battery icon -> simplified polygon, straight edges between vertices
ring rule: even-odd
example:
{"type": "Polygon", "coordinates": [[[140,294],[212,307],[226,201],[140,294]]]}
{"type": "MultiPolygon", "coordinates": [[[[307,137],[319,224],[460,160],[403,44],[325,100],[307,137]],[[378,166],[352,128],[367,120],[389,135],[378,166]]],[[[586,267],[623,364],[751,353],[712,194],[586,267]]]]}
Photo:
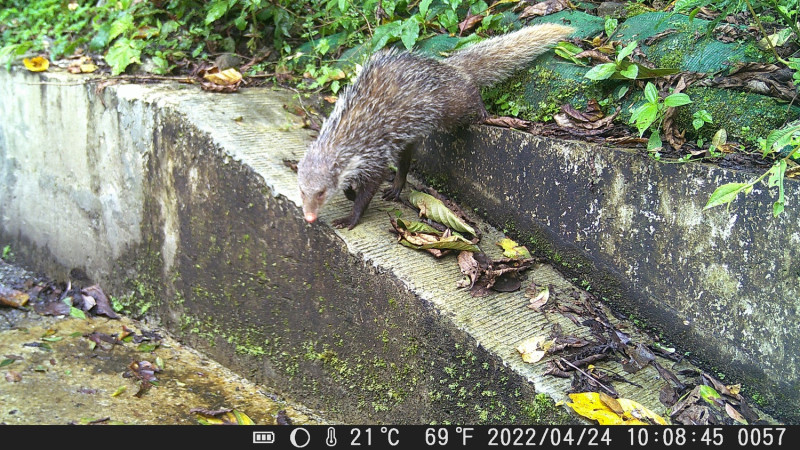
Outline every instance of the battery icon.
{"type": "Polygon", "coordinates": [[[265,444],[270,444],[275,442],[275,436],[274,432],[270,431],[253,431],[253,443],[256,444],[264,443],[265,444]]]}

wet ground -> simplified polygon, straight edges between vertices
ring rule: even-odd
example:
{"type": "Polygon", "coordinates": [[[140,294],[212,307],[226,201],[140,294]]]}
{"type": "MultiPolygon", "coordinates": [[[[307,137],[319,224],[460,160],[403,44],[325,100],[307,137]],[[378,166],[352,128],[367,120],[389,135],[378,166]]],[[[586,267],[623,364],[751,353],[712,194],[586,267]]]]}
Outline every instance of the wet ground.
{"type": "MultiPolygon", "coordinates": [[[[0,304],[0,424],[159,424],[163,425],[234,422],[245,423],[249,419],[257,425],[292,424],[323,424],[329,423],[311,411],[278,396],[230,371],[196,351],[180,344],[165,331],[125,317],[114,319],[102,316],[73,317],[68,315],[41,315],[28,304],[19,308],[0,304]]],[[[0,260],[0,292],[8,293],[39,280],[34,274],[0,260]]]]}

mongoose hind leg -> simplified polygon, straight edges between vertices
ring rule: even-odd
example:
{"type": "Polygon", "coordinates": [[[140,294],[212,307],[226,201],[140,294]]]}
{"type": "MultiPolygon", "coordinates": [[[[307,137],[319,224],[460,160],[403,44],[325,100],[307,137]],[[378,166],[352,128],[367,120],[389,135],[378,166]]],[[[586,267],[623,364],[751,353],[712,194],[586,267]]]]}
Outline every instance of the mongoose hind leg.
{"type": "Polygon", "coordinates": [[[400,200],[400,194],[406,182],[407,176],[409,171],[414,149],[417,143],[413,142],[406,145],[399,156],[398,167],[391,187],[383,191],[382,198],[385,200],[396,201],[400,200]]]}
{"type": "Polygon", "coordinates": [[[350,231],[357,225],[359,221],[374,195],[377,191],[383,178],[382,173],[381,176],[373,177],[363,184],[354,189],[355,195],[353,208],[350,215],[336,219],[331,224],[337,228],[342,228],[347,227],[350,231]]]}

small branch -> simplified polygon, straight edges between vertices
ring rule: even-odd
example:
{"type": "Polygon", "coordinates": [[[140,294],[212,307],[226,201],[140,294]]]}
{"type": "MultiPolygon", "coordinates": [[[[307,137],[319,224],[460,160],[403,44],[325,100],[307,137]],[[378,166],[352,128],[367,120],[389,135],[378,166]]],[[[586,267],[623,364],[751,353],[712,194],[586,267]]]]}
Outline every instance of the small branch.
{"type": "Polygon", "coordinates": [[[616,391],[606,386],[594,377],[568,361],[564,358],[560,358],[560,361],[572,367],[572,368],[595,382],[601,387],[613,395],[617,395],[616,391]]]}

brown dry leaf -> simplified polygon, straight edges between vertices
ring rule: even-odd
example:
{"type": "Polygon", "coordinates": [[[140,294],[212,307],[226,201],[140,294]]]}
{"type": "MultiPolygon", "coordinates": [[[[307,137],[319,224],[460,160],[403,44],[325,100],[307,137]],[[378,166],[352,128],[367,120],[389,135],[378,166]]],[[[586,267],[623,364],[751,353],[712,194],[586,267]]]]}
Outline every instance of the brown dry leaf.
{"type": "Polygon", "coordinates": [[[469,280],[469,284],[460,285],[457,287],[469,287],[471,290],[481,273],[480,263],[475,259],[473,252],[465,251],[461,251],[457,257],[458,263],[461,273],[467,276],[469,280]]]}
{"type": "Polygon", "coordinates": [[[520,20],[531,17],[543,16],[555,13],[570,7],[570,4],[568,0],[546,0],[527,7],[522,12],[519,16],[520,20]]]}
{"type": "Polygon", "coordinates": [[[255,425],[251,418],[244,413],[235,409],[222,409],[214,411],[202,408],[192,408],[190,412],[197,414],[197,419],[200,424],[205,425],[255,425]]]}
{"type": "Polygon", "coordinates": [[[550,293],[549,287],[546,287],[537,293],[532,291],[537,287],[534,285],[527,289],[525,294],[531,297],[530,303],[527,307],[537,312],[541,311],[541,308],[546,304],[549,299],[550,293]]]}
{"type": "Polygon", "coordinates": [[[493,260],[483,253],[479,252],[472,252],[468,255],[463,252],[459,255],[459,266],[462,272],[470,278],[468,283],[466,279],[456,285],[460,288],[468,287],[473,297],[481,297],[489,294],[490,289],[501,292],[509,292],[517,290],[522,286],[517,274],[529,268],[534,261],[534,258],[524,259],[502,258],[493,260]]]}
{"type": "Polygon", "coordinates": [[[620,403],[616,398],[612,397],[604,392],[599,392],[599,398],[602,403],[611,410],[621,416],[625,413],[620,403]]]}
{"type": "Polygon", "coordinates": [[[485,16],[483,15],[473,15],[468,10],[467,17],[463,21],[459,23],[459,36],[463,36],[463,35],[472,31],[475,27],[479,25],[485,16]]]}
{"type": "Polygon", "coordinates": [[[727,88],[738,89],[778,98],[789,101],[793,100],[797,94],[797,89],[793,82],[793,71],[788,68],[773,64],[763,63],[739,63],[726,75],[717,76],[712,79],[699,82],[699,86],[727,88]]]}
{"type": "Polygon", "coordinates": [[[748,425],[747,421],[732,405],[726,402],[725,405],[725,409],[728,416],[737,422],[744,425],[748,425]]]}
{"type": "Polygon", "coordinates": [[[8,382],[19,382],[23,379],[22,378],[21,374],[18,372],[13,370],[9,370],[5,375],[5,380],[8,382]]]}
{"type": "Polygon", "coordinates": [[[395,219],[393,218],[389,220],[392,225],[393,230],[398,236],[398,241],[401,245],[418,250],[425,250],[438,258],[449,253],[449,250],[465,251],[476,252],[481,250],[476,245],[459,235],[454,234],[448,229],[442,232],[422,222],[406,221],[400,218],[395,219]]]}
{"type": "Polygon", "coordinates": [[[531,125],[530,121],[513,117],[504,117],[492,117],[484,119],[483,124],[505,128],[524,130],[527,130],[531,125]]]}
{"type": "Polygon", "coordinates": [[[574,58],[579,59],[588,57],[594,62],[604,63],[608,63],[612,62],[612,59],[608,57],[606,53],[596,49],[586,50],[574,55],[574,58]]]}
{"type": "Polygon", "coordinates": [[[590,99],[587,103],[586,111],[579,111],[569,104],[562,105],[561,112],[554,115],[555,122],[562,128],[573,130],[581,130],[581,134],[599,134],[607,131],[613,127],[612,121],[617,117],[621,110],[617,110],[611,115],[605,116],[598,102],[594,99],[590,99]]]}
{"type": "Polygon", "coordinates": [[[22,292],[15,289],[9,288],[3,285],[0,285],[0,304],[12,307],[19,308],[27,304],[30,296],[26,293],[22,292]]]}
{"type": "Polygon", "coordinates": [[[85,296],[91,297],[96,305],[95,314],[104,315],[113,319],[118,319],[119,317],[114,311],[110,304],[109,300],[99,285],[93,285],[86,288],[82,289],[81,293],[85,296]]]}
{"type": "Polygon", "coordinates": [[[27,70],[34,72],[39,72],[46,71],[49,67],[49,62],[47,59],[40,56],[30,58],[24,58],[23,63],[27,70]]]}

